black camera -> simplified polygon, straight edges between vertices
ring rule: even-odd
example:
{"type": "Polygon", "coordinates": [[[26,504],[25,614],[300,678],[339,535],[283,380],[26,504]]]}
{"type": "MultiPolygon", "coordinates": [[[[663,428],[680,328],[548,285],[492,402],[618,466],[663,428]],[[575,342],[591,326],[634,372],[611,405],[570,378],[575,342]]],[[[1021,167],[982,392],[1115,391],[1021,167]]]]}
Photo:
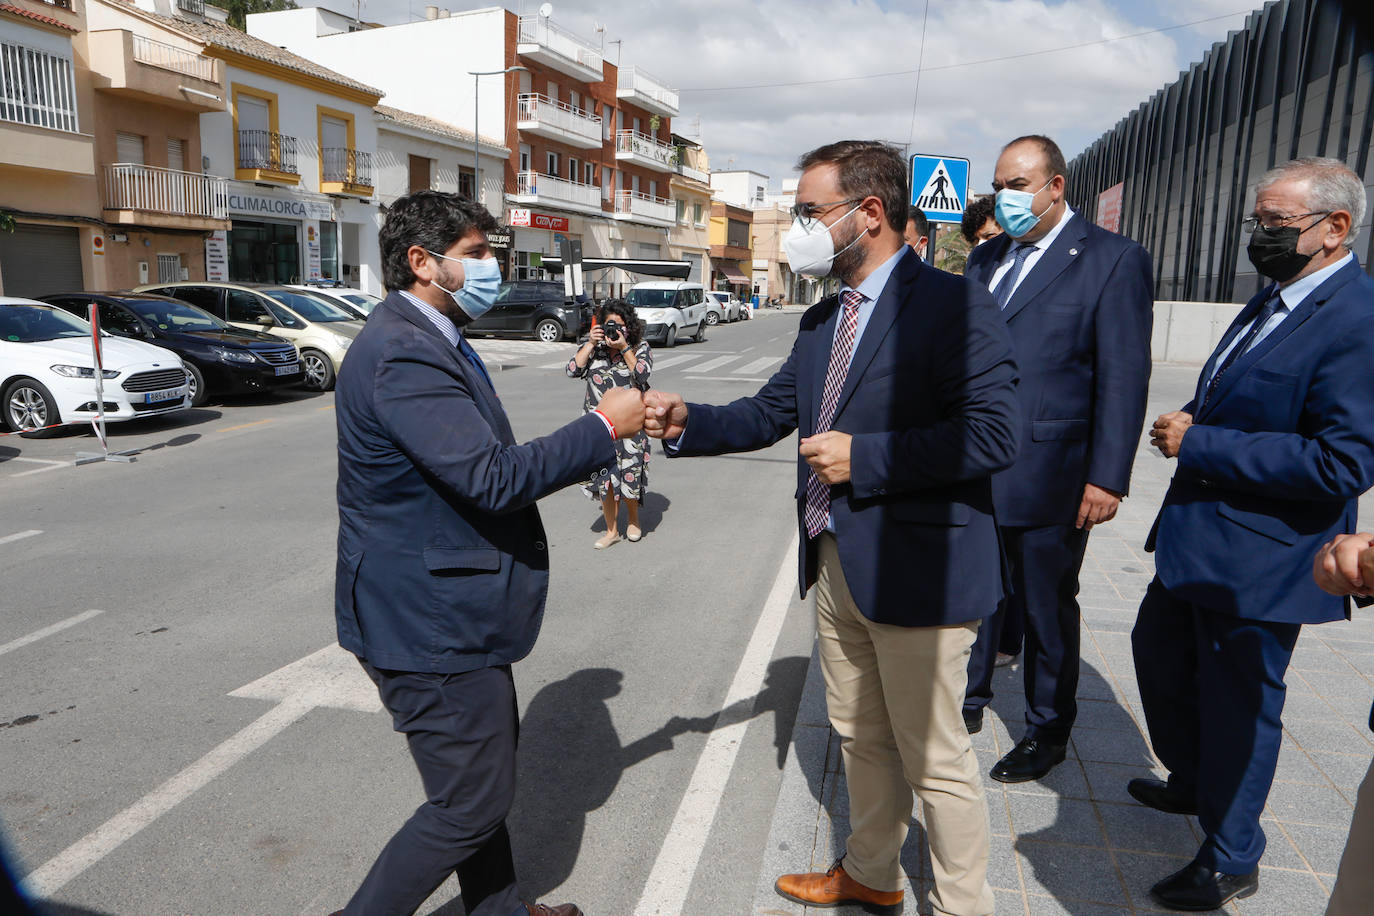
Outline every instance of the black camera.
{"type": "Polygon", "coordinates": [[[604,326],[604,332],[607,339],[611,341],[616,341],[620,340],[624,329],[623,325],[617,322],[607,322],[604,326]]]}

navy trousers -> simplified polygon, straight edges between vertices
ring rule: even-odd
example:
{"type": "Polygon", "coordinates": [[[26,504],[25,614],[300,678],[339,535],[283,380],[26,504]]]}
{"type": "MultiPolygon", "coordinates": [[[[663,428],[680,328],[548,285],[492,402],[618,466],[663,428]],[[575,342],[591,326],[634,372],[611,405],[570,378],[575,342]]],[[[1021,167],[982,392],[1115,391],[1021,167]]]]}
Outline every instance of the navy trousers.
{"type": "Polygon", "coordinates": [[[526,912],[518,896],[510,841],[505,821],[514,799],[518,711],[510,666],[500,666],[452,675],[379,670],[360,659],[365,671],[378,687],[383,704],[392,715],[395,730],[405,735],[428,797],[386,845],[344,912],[347,916],[410,916],[447,878],[456,872],[467,916],[510,916],[526,912]]]}
{"type": "Polygon", "coordinates": [[[1026,703],[1024,737],[1066,743],[1077,714],[1076,693],[1079,679],[1080,615],[1078,602],[1079,574],[1087,542],[1087,531],[1066,525],[1037,527],[1003,527],[1001,531],[1013,588],[991,621],[980,628],[970,658],[964,711],[981,711],[992,698],[992,680],[1005,619],[1020,619],[1024,626],[1024,653],[1022,664],[1026,703]]]}
{"type": "Polygon", "coordinates": [[[1248,874],[1256,868],[1266,846],[1260,819],[1274,777],[1281,741],[1281,717],[1286,691],[1284,676],[1302,625],[1243,619],[1174,598],[1156,578],[1146,591],[1132,635],[1135,668],[1149,735],[1155,754],[1169,771],[1169,787],[1196,798],[1199,824],[1207,836],[1195,860],[1211,869],[1229,874],[1248,874]]]}

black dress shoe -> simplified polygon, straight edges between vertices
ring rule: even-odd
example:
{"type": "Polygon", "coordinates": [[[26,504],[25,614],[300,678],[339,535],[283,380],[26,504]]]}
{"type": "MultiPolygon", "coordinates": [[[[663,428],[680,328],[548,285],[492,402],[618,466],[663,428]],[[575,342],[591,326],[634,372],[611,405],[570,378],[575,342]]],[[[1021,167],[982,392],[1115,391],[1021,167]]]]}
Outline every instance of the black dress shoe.
{"type": "Polygon", "coordinates": [[[995,780],[1006,783],[1016,783],[1036,780],[1048,774],[1053,767],[1066,758],[1066,744],[1052,742],[1042,739],[1024,738],[991,769],[990,776],[995,780]]]}
{"type": "Polygon", "coordinates": [[[1196,803],[1194,799],[1171,789],[1165,781],[1151,778],[1133,778],[1128,782],[1127,789],[1130,795],[1144,805],[1166,813],[1189,815],[1197,815],[1196,803]]]}
{"type": "Polygon", "coordinates": [[[962,712],[964,722],[967,732],[971,735],[980,732],[983,726],[983,711],[980,709],[973,710],[965,709],[962,712]]]}
{"type": "Polygon", "coordinates": [[[1249,897],[1259,889],[1258,869],[1246,875],[1233,875],[1214,871],[1204,865],[1194,862],[1151,887],[1150,895],[1156,903],[1170,909],[1182,911],[1206,911],[1219,909],[1232,899],[1249,897]]]}

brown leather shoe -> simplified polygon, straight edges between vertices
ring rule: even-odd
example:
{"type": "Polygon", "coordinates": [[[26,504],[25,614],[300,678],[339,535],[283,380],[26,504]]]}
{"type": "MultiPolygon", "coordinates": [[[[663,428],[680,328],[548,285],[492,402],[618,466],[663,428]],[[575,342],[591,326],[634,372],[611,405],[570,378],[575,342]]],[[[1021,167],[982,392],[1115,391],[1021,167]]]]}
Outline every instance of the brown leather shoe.
{"type": "Polygon", "coordinates": [[[583,911],[575,905],[570,903],[554,906],[544,904],[524,902],[529,916],[584,916],[583,911]]]}
{"type": "Polygon", "coordinates": [[[886,908],[900,907],[903,899],[903,891],[885,892],[872,889],[854,880],[846,873],[840,859],[825,873],[806,873],[782,875],[775,883],[775,889],[779,895],[791,901],[818,907],[835,907],[851,903],[857,903],[886,908]]]}

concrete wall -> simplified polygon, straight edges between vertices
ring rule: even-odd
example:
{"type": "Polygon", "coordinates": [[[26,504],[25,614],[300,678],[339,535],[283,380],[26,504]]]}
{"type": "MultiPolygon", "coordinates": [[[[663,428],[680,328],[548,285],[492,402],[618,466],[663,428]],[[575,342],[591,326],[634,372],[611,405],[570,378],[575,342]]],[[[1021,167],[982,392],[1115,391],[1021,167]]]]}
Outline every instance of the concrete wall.
{"type": "Polygon", "coordinates": [[[1154,318],[1152,338],[1152,357],[1154,361],[1198,365],[1204,364],[1233,320],[1243,310],[1243,305],[1224,303],[1173,301],[1156,301],[1154,305],[1154,318]]]}

